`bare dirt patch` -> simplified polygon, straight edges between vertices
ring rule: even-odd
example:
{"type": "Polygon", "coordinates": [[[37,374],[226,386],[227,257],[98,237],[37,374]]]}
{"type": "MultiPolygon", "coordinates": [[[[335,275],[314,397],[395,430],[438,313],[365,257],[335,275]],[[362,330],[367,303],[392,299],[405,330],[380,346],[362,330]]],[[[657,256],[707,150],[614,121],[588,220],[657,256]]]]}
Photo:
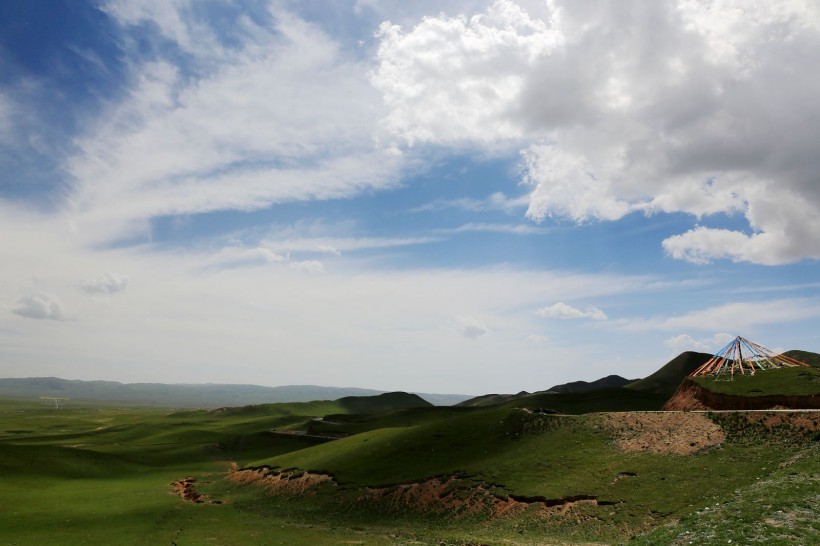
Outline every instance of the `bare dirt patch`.
{"type": "Polygon", "coordinates": [[[531,515],[542,518],[575,515],[576,510],[584,506],[592,507],[613,502],[600,501],[594,496],[581,495],[554,499],[548,499],[540,497],[528,498],[494,492],[492,487],[482,483],[476,483],[459,476],[454,475],[444,477],[437,477],[417,482],[379,488],[368,488],[365,493],[356,500],[361,503],[378,503],[383,508],[391,512],[411,511],[425,513],[464,515],[485,513],[492,519],[515,516],[526,512],[531,515]]]}
{"type": "Polygon", "coordinates": [[[600,415],[603,424],[614,433],[616,445],[622,450],[632,452],[647,452],[689,455],[725,442],[726,435],[722,428],[702,414],[677,412],[647,413],[629,412],[627,413],[609,413],[600,415]]]}
{"type": "Polygon", "coordinates": [[[234,483],[259,485],[267,489],[270,493],[291,496],[302,496],[315,493],[316,488],[321,484],[326,483],[336,484],[334,478],[327,474],[302,471],[294,469],[279,471],[266,466],[258,467],[240,468],[234,463],[228,473],[228,479],[234,483]]]}
{"type": "Polygon", "coordinates": [[[800,430],[806,432],[813,432],[820,431],[820,410],[816,412],[791,412],[787,411],[766,413],[751,413],[747,414],[747,420],[751,423],[760,424],[770,430],[780,426],[786,425],[800,430]]]}
{"type": "Polygon", "coordinates": [[[181,497],[183,500],[199,504],[205,503],[210,504],[221,504],[221,501],[211,499],[207,496],[199,493],[196,489],[195,484],[197,480],[192,477],[187,477],[171,483],[173,493],[181,497]]]}
{"type": "MultiPolygon", "coordinates": [[[[590,516],[583,514],[585,508],[615,504],[619,501],[602,501],[593,496],[581,495],[552,499],[541,497],[523,497],[505,493],[502,486],[491,485],[465,475],[458,474],[391,486],[362,488],[360,495],[349,501],[356,505],[369,504],[389,512],[407,512],[430,513],[458,516],[476,514],[483,514],[492,519],[515,516],[524,513],[537,517],[573,517],[579,520],[590,516]]],[[[327,474],[291,469],[280,471],[265,466],[241,468],[234,464],[226,477],[234,483],[261,486],[271,495],[300,496],[316,494],[319,485],[327,483],[336,485],[335,479],[327,474]]]]}

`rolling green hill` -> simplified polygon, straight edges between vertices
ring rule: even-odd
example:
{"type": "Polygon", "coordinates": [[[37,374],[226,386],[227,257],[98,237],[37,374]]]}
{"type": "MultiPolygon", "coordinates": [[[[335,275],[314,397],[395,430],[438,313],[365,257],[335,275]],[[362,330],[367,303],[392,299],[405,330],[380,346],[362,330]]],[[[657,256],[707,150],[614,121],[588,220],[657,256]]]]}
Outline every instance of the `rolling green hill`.
{"type": "Polygon", "coordinates": [[[816,505],[806,505],[804,487],[816,487],[820,446],[803,428],[820,419],[820,412],[786,427],[767,429],[759,422],[734,419],[723,433],[721,421],[697,414],[630,413],[590,414],[595,407],[655,405],[661,396],[622,389],[577,394],[537,394],[489,407],[435,407],[405,393],[340,400],[184,411],[75,402],[58,410],[40,400],[0,399],[0,543],[22,545],[104,543],[131,544],[431,544],[623,544],[635,536],[640,544],[670,543],[652,539],[675,528],[715,533],[722,543],[743,543],[743,526],[732,523],[732,511],[720,523],[697,525],[691,520],[706,507],[734,501],[767,544],[779,535],[777,510],[790,512],[790,533],[809,544],[820,537],[807,523],[820,517],[816,505]],[[765,481],[771,508],[747,506],[765,481]],[[348,436],[337,441],[320,435],[340,431],[348,436]],[[559,415],[543,410],[552,406],[578,415],[559,415]]]}

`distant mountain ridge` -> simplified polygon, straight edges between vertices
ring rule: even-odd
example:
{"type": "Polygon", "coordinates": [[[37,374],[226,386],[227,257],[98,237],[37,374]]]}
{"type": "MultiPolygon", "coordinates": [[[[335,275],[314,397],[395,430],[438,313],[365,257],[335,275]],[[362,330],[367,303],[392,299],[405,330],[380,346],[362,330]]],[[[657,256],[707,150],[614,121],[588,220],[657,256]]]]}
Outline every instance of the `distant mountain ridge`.
{"type": "Polygon", "coordinates": [[[590,382],[584,381],[576,381],[554,386],[544,392],[567,393],[582,393],[605,389],[622,387],[637,380],[624,378],[618,375],[610,375],[603,378],[590,382]]]}
{"type": "MultiPolygon", "coordinates": [[[[259,404],[294,402],[305,402],[317,400],[335,400],[347,397],[382,396],[387,391],[348,387],[328,387],[312,385],[295,385],[272,387],[253,385],[223,384],[173,384],[151,383],[122,383],[111,381],[95,381],[69,380],[52,377],[14,378],[0,379],[0,397],[32,398],[47,397],[62,397],[81,400],[115,402],[166,407],[213,408],[259,404]]],[[[471,397],[466,395],[415,393],[433,405],[452,405],[471,397]]]]}

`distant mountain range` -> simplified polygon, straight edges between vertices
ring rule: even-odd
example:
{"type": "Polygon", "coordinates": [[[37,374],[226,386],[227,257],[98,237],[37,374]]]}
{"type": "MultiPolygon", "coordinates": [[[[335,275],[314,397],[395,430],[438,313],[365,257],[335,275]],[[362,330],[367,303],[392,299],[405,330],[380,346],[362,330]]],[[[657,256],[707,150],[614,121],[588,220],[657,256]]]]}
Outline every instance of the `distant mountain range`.
{"type": "MultiPolygon", "coordinates": [[[[93,381],[69,380],[52,377],[40,378],[18,378],[0,379],[0,397],[35,398],[44,397],[96,401],[104,401],[165,407],[210,408],[284,402],[304,402],[318,400],[335,400],[346,397],[378,396],[387,392],[373,389],[329,387],[310,385],[297,385],[270,387],[251,385],[217,384],[190,384],[122,383],[110,381],[93,381]]],[[[468,395],[415,393],[433,405],[452,405],[470,398],[468,395]]]]}
{"type": "MultiPolygon", "coordinates": [[[[270,387],[251,385],[213,384],[175,384],[141,383],[126,384],[112,381],[94,381],[68,380],[53,377],[41,378],[0,379],[0,398],[68,398],[78,400],[101,401],[140,405],[152,405],[160,407],[205,408],[232,407],[271,403],[304,402],[319,400],[336,400],[346,397],[365,397],[383,395],[386,391],[368,389],[297,385],[270,387]]],[[[414,393],[433,405],[483,406],[502,403],[536,395],[565,394],[581,394],[625,389],[669,397],[673,395],[683,379],[713,355],[688,351],[679,355],[645,378],[634,380],[612,375],[591,382],[577,381],[556,385],[548,389],[531,393],[524,391],[514,394],[488,394],[476,397],[457,394],[414,393]]],[[[783,354],[820,368],[820,354],[804,351],[792,350],[783,354]]]]}

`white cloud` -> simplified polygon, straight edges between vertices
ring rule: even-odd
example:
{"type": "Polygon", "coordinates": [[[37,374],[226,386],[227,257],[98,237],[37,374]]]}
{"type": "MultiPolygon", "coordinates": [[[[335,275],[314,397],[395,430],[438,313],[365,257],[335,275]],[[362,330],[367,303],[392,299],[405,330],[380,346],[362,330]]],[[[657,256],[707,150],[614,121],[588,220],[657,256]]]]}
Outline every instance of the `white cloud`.
{"type": "Polygon", "coordinates": [[[462,336],[471,339],[477,339],[486,335],[491,331],[488,327],[470,315],[463,315],[455,318],[454,323],[455,328],[459,331],[462,336]]]}
{"type": "Polygon", "coordinates": [[[474,141],[487,144],[524,137],[525,128],[509,115],[515,110],[525,82],[524,78],[533,60],[557,48],[563,37],[547,23],[532,18],[512,2],[497,2],[485,13],[471,17],[455,16],[426,17],[409,31],[389,22],[383,23],[377,35],[380,41],[378,53],[379,65],[372,78],[375,86],[381,91],[390,110],[385,122],[389,129],[408,143],[434,141],[456,144],[474,141]]]}
{"type": "Polygon", "coordinates": [[[561,151],[552,146],[533,145],[523,153],[527,167],[524,181],[534,187],[530,200],[527,216],[537,221],[543,220],[547,216],[554,216],[571,219],[577,222],[592,220],[617,220],[633,210],[633,206],[617,198],[607,180],[601,177],[603,173],[596,173],[582,156],[561,151]]]}
{"type": "Polygon", "coordinates": [[[291,268],[297,269],[306,273],[313,274],[317,274],[322,273],[325,271],[323,263],[319,261],[313,260],[307,260],[305,261],[298,261],[289,263],[291,268]]]}
{"type": "Polygon", "coordinates": [[[686,351],[708,352],[713,353],[720,349],[736,337],[726,333],[718,333],[709,338],[696,339],[687,334],[682,334],[666,339],[663,343],[677,354],[686,351]]]}
{"type": "Polygon", "coordinates": [[[535,312],[537,316],[565,319],[579,319],[584,318],[602,321],[608,318],[604,312],[593,306],[588,306],[584,311],[573,307],[562,302],[559,302],[550,306],[546,306],[539,309],[535,312]]]}
{"type": "Polygon", "coordinates": [[[11,312],[22,317],[40,320],[66,321],[71,319],[67,317],[63,309],[63,304],[59,297],[50,293],[40,291],[36,291],[21,297],[11,309],[11,312]]]}
{"type": "Polygon", "coordinates": [[[380,32],[379,65],[372,78],[389,109],[384,122],[395,137],[412,143],[495,148],[517,146],[522,150],[526,169],[523,180],[532,190],[527,215],[538,222],[546,217],[565,218],[575,222],[612,221],[631,213],[685,212],[700,219],[718,213],[743,214],[752,233],[722,232],[705,227],[666,240],[665,247],[670,256],[699,263],[722,258],[773,265],[820,257],[820,186],[816,181],[820,160],[813,147],[820,136],[820,81],[814,68],[820,63],[820,8],[817,3],[802,0],[751,4],[742,0],[653,2],[627,9],[615,0],[592,3],[556,0],[537,9],[528,3],[500,0],[470,16],[437,15],[403,28],[385,23],[380,32]]]}
{"type": "Polygon", "coordinates": [[[81,283],[80,288],[88,294],[97,295],[110,295],[125,291],[130,281],[130,276],[111,272],[101,274],[92,280],[81,283]]]}

